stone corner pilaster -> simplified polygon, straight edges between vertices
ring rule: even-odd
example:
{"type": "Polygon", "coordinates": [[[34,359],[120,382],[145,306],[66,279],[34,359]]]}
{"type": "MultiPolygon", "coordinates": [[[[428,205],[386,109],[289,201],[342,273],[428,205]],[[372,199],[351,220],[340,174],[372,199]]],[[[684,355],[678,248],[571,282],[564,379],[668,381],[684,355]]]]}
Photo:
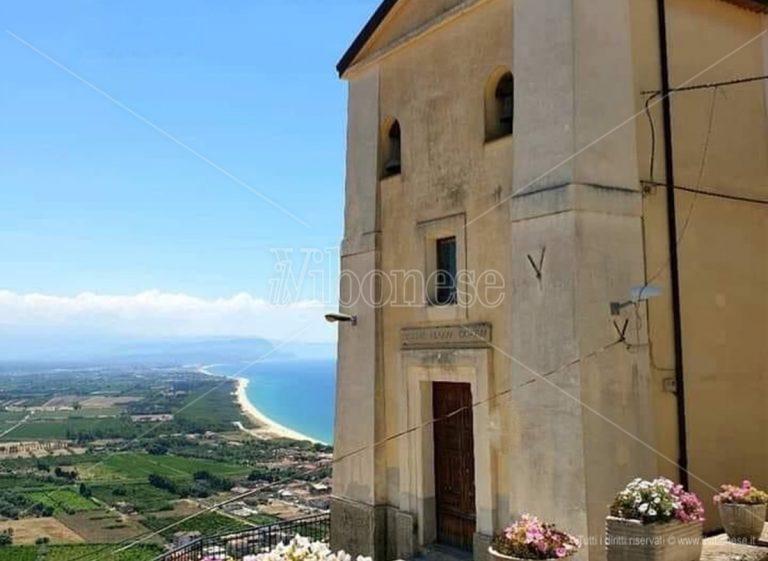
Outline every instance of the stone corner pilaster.
{"type": "Polygon", "coordinates": [[[473,540],[473,561],[490,561],[491,558],[488,549],[492,542],[492,536],[480,533],[475,533],[473,540]]]}
{"type": "Polygon", "coordinates": [[[334,496],[331,500],[331,523],[330,544],[333,551],[343,550],[355,557],[359,555],[370,556],[376,561],[385,561],[387,546],[386,539],[386,507],[371,505],[334,496]]]}

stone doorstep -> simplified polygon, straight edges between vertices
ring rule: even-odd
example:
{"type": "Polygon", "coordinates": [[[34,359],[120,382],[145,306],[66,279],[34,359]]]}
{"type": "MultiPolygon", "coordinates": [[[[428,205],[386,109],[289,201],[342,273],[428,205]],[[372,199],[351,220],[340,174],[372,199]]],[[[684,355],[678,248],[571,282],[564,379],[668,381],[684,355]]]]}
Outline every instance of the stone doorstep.
{"type": "Polygon", "coordinates": [[[730,541],[726,534],[721,534],[704,539],[701,561],[768,561],[768,523],[764,527],[762,535],[757,545],[749,545],[741,543],[735,543],[730,541]]]}
{"type": "Polygon", "coordinates": [[[433,544],[422,549],[421,553],[414,557],[414,561],[472,561],[473,556],[471,552],[458,549],[442,544],[433,544]]]}

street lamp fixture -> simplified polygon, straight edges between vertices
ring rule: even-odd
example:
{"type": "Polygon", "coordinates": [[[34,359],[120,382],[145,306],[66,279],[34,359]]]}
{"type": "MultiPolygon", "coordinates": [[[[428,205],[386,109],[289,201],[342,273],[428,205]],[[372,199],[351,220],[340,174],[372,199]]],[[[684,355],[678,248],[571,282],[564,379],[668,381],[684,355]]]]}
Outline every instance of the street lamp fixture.
{"type": "Polygon", "coordinates": [[[330,323],[351,323],[354,327],[357,323],[357,316],[339,313],[330,313],[325,315],[325,320],[330,323]]]}
{"type": "Polygon", "coordinates": [[[634,287],[631,290],[630,299],[623,302],[610,302],[610,309],[612,317],[620,315],[622,309],[630,305],[646,301],[661,295],[661,290],[660,288],[648,285],[634,287]]]}

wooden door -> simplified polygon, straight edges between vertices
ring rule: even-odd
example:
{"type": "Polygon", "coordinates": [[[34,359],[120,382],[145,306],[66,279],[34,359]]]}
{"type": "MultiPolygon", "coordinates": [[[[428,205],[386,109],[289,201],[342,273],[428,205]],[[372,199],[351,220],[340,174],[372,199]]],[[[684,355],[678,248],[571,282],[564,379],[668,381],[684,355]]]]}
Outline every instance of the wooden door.
{"type": "Polygon", "coordinates": [[[475,527],[476,510],[475,501],[474,447],[473,434],[473,419],[471,389],[470,384],[446,383],[433,383],[433,413],[436,420],[442,418],[433,425],[434,437],[434,462],[437,534],[438,542],[471,551],[475,527]],[[463,407],[467,407],[460,414],[450,415],[463,407]]]}

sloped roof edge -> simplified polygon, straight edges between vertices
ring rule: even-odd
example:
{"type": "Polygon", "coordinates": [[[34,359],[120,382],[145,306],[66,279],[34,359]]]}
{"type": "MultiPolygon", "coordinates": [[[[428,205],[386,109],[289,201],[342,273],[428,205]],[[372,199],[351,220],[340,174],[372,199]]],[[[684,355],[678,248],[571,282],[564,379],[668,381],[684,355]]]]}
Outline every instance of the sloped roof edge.
{"type": "MultiPolygon", "coordinates": [[[[351,65],[357,56],[371,37],[398,2],[398,0],[383,0],[382,2],[349,47],[337,64],[336,69],[341,77],[351,65]]],[[[768,0],[723,0],[723,1],[757,12],[768,14],[768,0]]]]}
{"type": "Polygon", "coordinates": [[[368,21],[339,61],[336,67],[340,77],[349,67],[379,26],[395,6],[398,0],[383,0],[372,16],[368,21]]]}
{"type": "Polygon", "coordinates": [[[754,11],[762,13],[768,13],[768,0],[725,0],[725,1],[738,6],[754,11]]]}

